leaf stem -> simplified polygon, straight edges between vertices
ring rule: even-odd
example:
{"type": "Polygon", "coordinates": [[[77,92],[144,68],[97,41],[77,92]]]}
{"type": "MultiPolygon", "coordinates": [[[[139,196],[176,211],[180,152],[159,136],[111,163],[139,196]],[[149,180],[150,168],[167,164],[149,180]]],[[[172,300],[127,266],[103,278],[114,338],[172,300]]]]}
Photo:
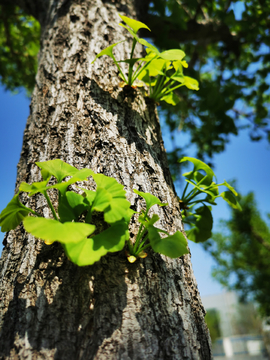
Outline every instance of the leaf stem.
{"type": "Polygon", "coordinates": [[[125,83],[128,83],[119,65],[114,56],[112,54],[112,58],[114,62],[122,76],[122,80],[123,79],[125,83]]]}
{"type": "MultiPolygon", "coordinates": [[[[131,86],[132,86],[133,81],[132,80],[132,76],[133,64],[132,67],[130,63],[129,66],[128,81],[128,85],[131,86]]],[[[130,58],[130,61],[133,57],[134,50],[137,42],[137,41],[134,37],[132,47],[130,58]]]]}
{"type": "Polygon", "coordinates": [[[158,55],[157,55],[149,61],[145,60],[143,61],[147,62],[143,65],[143,68],[142,66],[138,72],[136,68],[136,71],[133,76],[133,79],[132,79],[134,83],[135,80],[140,74],[152,61],[158,57],[158,55]]]}
{"type": "Polygon", "coordinates": [[[147,244],[147,245],[143,247],[139,247],[138,252],[139,254],[142,250],[143,251],[149,247],[151,246],[151,244],[147,244]]]}
{"type": "Polygon", "coordinates": [[[54,208],[48,195],[46,191],[43,192],[45,193],[43,193],[51,210],[53,214],[55,220],[59,221],[59,220],[56,213],[54,208]]]}
{"type": "Polygon", "coordinates": [[[39,217],[43,217],[42,216],[33,210],[29,208],[28,207],[29,212],[30,212],[35,215],[39,217]]]}
{"type": "Polygon", "coordinates": [[[180,200],[183,200],[185,196],[185,194],[187,190],[189,183],[187,182],[182,195],[182,199],[180,200]]]}

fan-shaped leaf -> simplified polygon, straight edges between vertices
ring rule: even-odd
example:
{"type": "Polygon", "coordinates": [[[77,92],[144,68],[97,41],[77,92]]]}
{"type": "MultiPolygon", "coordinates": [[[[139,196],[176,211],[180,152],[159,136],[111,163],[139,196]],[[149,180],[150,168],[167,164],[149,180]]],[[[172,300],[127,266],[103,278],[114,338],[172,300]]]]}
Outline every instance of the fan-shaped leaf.
{"type": "Polygon", "coordinates": [[[45,173],[47,178],[49,174],[55,177],[59,184],[65,177],[70,176],[74,176],[79,170],[72,166],[59,159],[54,159],[56,160],[51,160],[44,162],[36,162],[36,164],[39,168],[43,170],[43,174],[45,175],[45,173]]]}
{"type": "Polygon", "coordinates": [[[1,232],[4,232],[9,231],[16,228],[24,218],[28,215],[31,210],[23,205],[19,200],[19,194],[18,194],[13,197],[13,198],[8,204],[5,209],[4,208],[0,214],[0,220],[1,232]]]}
{"type": "Polygon", "coordinates": [[[148,226],[148,236],[152,247],[154,251],[172,258],[177,258],[185,254],[189,253],[187,246],[187,241],[185,237],[182,233],[178,231],[174,234],[166,237],[162,239],[159,234],[159,230],[152,226],[148,226]]]}
{"type": "Polygon", "coordinates": [[[144,28],[149,29],[147,30],[151,31],[147,25],[139,21],[132,19],[129,18],[125,16],[118,14],[123,21],[131,28],[132,28],[135,33],[137,33],[139,29],[144,28]]]}
{"type": "Polygon", "coordinates": [[[169,205],[166,203],[161,203],[161,202],[158,198],[153,195],[149,193],[147,193],[141,192],[135,189],[133,191],[137,194],[144,198],[146,202],[146,214],[148,211],[153,205],[165,206],[169,205]]]}
{"type": "Polygon", "coordinates": [[[31,217],[26,217],[23,221],[24,226],[27,231],[36,237],[51,242],[57,241],[64,244],[71,243],[75,243],[79,242],[94,232],[96,226],[88,224],[76,222],[69,222],[61,223],[58,221],[52,219],[31,217]]]}
{"type": "Polygon", "coordinates": [[[102,233],[91,238],[86,238],[78,243],[70,243],[65,245],[65,249],[68,256],[76,265],[82,266],[91,265],[97,261],[99,261],[101,257],[107,254],[107,252],[114,252],[122,250],[125,244],[127,236],[127,225],[124,221],[120,221],[111,226],[110,228],[102,232],[102,233]]]}

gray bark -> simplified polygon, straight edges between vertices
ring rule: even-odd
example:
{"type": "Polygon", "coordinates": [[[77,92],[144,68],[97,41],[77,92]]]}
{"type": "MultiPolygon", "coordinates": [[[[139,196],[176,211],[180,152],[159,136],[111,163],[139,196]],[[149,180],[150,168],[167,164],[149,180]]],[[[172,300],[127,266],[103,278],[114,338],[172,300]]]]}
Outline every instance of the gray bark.
{"type": "MultiPolygon", "coordinates": [[[[1,278],[0,359],[154,359],[211,359],[209,334],[204,321],[205,314],[191,267],[189,255],[174,260],[152,253],[146,258],[129,265],[124,251],[104,256],[96,265],[79,268],[68,260],[59,244],[47,246],[24,231],[23,225],[6,235],[1,263],[1,278]]],[[[171,233],[183,229],[180,216],[180,211],[167,163],[155,104],[145,100],[138,89],[120,89],[116,69],[109,58],[103,57],[91,65],[95,55],[105,47],[124,38],[126,32],[119,25],[118,12],[134,18],[140,16],[140,1],[123,1],[80,0],[74,1],[51,1],[44,19],[39,64],[31,106],[31,111],[25,131],[22,152],[18,167],[17,190],[20,181],[33,182],[41,179],[35,162],[59,158],[78,168],[88,167],[99,173],[114,177],[125,186],[128,198],[136,209],[140,210],[143,204],[133,192],[134,188],[154,194],[170,205],[165,208],[155,208],[161,219],[159,225],[171,233]]],[[[41,196],[30,198],[22,195],[22,201],[47,216],[51,216],[41,196]]],[[[124,44],[116,48],[116,58],[126,56],[130,48],[124,44]]],[[[138,227],[134,222],[129,229],[135,235],[138,227]]],[[[91,188],[91,182],[85,186],[91,188]]]]}

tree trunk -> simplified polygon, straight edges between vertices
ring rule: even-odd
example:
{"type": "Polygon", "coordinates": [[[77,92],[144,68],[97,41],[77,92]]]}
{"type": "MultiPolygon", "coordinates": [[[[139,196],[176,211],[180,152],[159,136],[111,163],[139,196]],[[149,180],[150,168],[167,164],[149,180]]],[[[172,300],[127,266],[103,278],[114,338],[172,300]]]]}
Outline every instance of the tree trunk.
{"type": "MultiPolygon", "coordinates": [[[[92,266],[78,267],[68,260],[59,244],[47,245],[25,232],[22,225],[6,234],[1,264],[1,318],[0,359],[154,359],[211,359],[209,334],[204,321],[205,314],[191,267],[189,255],[174,260],[154,253],[132,264],[128,263],[124,252],[109,254],[92,266]]],[[[97,172],[114,177],[125,186],[129,200],[137,211],[144,205],[133,192],[133,188],[151,193],[170,204],[165,208],[155,209],[161,219],[159,224],[171,234],[178,230],[183,230],[179,207],[168,167],[155,105],[145,100],[139,90],[120,88],[116,69],[109,57],[102,57],[91,65],[95,55],[108,45],[124,39],[127,32],[119,26],[118,12],[134,18],[140,18],[140,5],[145,1],[119,0],[63,0],[47,1],[27,0],[24,8],[35,8],[35,15],[42,24],[41,48],[39,58],[39,67],[32,99],[31,110],[24,135],[23,147],[18,167],[17,190],[21,180],[30,183],[41,179],[35,162],[59,158],[78,168],[88,167],[97,172]]],[[[22,201],[47,215],[51,216],[41,195],[31,198],[23,195],[22,201]]],[[[127,55],[130,48],[124,43],[115,48],[116,59],[127,55]]],[[[133,235],[139,229],[133,224],[130,230],[133,235]]]]}

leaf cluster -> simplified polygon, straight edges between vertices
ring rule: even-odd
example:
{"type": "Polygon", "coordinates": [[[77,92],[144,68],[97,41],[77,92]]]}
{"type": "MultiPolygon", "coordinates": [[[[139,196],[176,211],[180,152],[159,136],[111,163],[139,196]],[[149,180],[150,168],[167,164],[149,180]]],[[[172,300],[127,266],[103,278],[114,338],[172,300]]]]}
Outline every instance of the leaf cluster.
{"type": "Polygon", "coordinates": [[[0,74],[1,82],[9,89],[13,91],[21,87],[25,87],[30,96],[35,83],[35,74],[37,70],[37,56],[39,49],[40,25],[33,17],[26,14],[18,7],[10,3],[11,4],[0,5],[0,74]]]}
{"type": "Polygon", "coordinates": [[[149,87],[149,97],[157,102],[164,101],[175,106],[179,100],[174,91],[183,86],[193,90],[199,90],[198,81],[183,74],[183,67],[188,67],[187,63],[183,60],[185,53],[179,49],[173,49],[161,52],[154,46],[142,38],[138,37],[137,32],[143,28],[150,30],[146,24],[119,14],[120,17],[127,25],[120,23],[119,25],[127,29],[129,33],[133,36],[133,43],[129,59],[116,60],[113,53],[113,48],[122,42],[115,43],[102,50],[96,57],[92,63],[98,58],[105,55],[111,57],[114,63],[118,68],[121,78],[126,85],[133,86],[134,82],[138,86],[143,85],[137,80],[140,80],[149,87]],[[134,52],[137,42],[145,46],[147,55],[141,58],[133,58],[134,52]],[[127,63],[129,67],[126,77],[120,66],[122,62],[127,63]],[[132,68],[136,65],[135,69],[132,68]]]}
{"type": "Polygon", "coordinates": [[[203,160],[223,151],[230,138],[230,134],[237,135],[241,129],[248,128],[251,140],[258,141],[263,138],[270,140],[269,113],[269,84],[270,60],[268,48],[270,44],[269,29],[270,1],[253,0],[249,1],[239,1],[235,0],[226,2],[222,0],[195,1],[153,0],[149,7],[149,14],[146,18],[155,36],[154,41],[155,45],[164,50],[177,44],[181,43],[181,49],[188,55],[189,75],[199,80],[201,89],[195,94],[191,94],[187,97],[184,93],[178,94],[181,100],[173,109],[164,103],[160,104],[164,110],[167,124],[176,136],[179,127],[190,135],[191,142],[197,146],[197,157],[203,160]]]}
{"type": "MultiPolygon", "coordinates": [[[[145,10],[141,19],[153,30],[150,34],[145,26],[140,29],[143,36],[151,37],[154,44],[161,52],[181,46],[181,50],[185,53],[190,67],[184,71],[187,75],[200,81],[200,90],[187,96],[185,92],[179,92],[177,88],[170,97],[175,103],[176,95],[181,101],[173,107],[164,101],[160,102],[170,131],[175,137],[179,128],[190,135],[190,141],[197,146],[197,157],[203,160],[223,151],[230,138],[230,134],[237,135],[241,129],[249,127],[251,140],[258,141],[262,138],[270,139],[269,116],[269,85],[270,59],[268,50],[270,43],[269,30],[270,0],[255,0],[244,2],[233,0],[226,3],[222,0],[198,1],[153,0],[144,2],[145,10]]],[[[1,6],[0,47],[0,74],[2,83],[9,89],[13,90],[23,86],[30,92],[34,86],[37,63],[36,55],[39,47],[39,24],[20,9],[6,2],[1,6]],[[9,23],[4,27],[4,21],[9,23]]],[[[178,152],[187,151],[177,147],[173,152],[172,157],[178,152]]],[[[175,162],[171,161],[171,169],[176,172],[175,162]]]]}
{"type": "Polygon", "coordinates": [[[86,168],[80,170],[58,159],[44,162],[36,162],[37,166],[41,169],[42,181],[29,184],[22,182],[19,187],[19,191],[0,214],[0,221],[1,231],[5,232],[14,229],[22,222],[26,231],[43,240],[49,245],[56,241],[60,242],[70,260],[80,266],[90,265],[100,260],[100,258],[109,252],[114,252],[122,250],[128,240],[129,252],[128,258],[130,262],[134,262],[138,256],[143,257],[147,255],[144,250],[151,246],[154,251],[171,257],[179,257],[188,252],[187,241],[182,233],[177,232],[173,235],[162,238],[159,233],[164,231],[153,226],[160,218],[155,214],[150,218],[147,214],[153,205],[166,206],[160,200],[151,194],[134,191],[146,200],[146,212],[142,211],[139,217],[140,227],[134,247],[129,239],[129,223],[134,212],[130,207],[130,203],[126,198],[124,187],[113,178],[100,174],[95,174],[92,170],[86,168]],[[53,219],[43,217],[36,212],[22,204],[19,199],[20,192],[26,192],[30,196],[40,193],[45,197],[52,213],[53,219]],[[96,183],[96,191],[88,190],[75,186],[82,194],[69,190],[70,185],[86,180],[90,175],[96,183]],[[49,196],[49,190],[56,189],[58,193],[58,205],[56,210],[49,196]],[[102,231],[96,227],[96,214],[103,214],[101,225],[102,231]],[[53,176],[56,180],[56,184],[52,185],[48,184],[53,176]]]}
{"type": "Polygon", "coordinates": [[[193,164],[193,170],[182,175],[185,177],[186,185],[180,198],[179,199],[183,222],[189,225],[191,229],[187,231],[187,238],[197,243],[205,241],[211,237],[212,233],[213,220],[211,211],[213,205],[216,205],[215,200],[219,197],[223,198],[233,209],[241,210],[241,207],[236,198],[237,193],[233,187],[224,180],[224,183],[217,184],[214,180],[216,177],[212,169],[206,164],[200,160],[189,157],[184,157],[178,161],[181,163],[188,161],[193,164]],[[219,186],[223,186],[228,189],[220,193],[219,192],[219,186]],[[190,185],[192,186],[190,191],[190,185]]]}

